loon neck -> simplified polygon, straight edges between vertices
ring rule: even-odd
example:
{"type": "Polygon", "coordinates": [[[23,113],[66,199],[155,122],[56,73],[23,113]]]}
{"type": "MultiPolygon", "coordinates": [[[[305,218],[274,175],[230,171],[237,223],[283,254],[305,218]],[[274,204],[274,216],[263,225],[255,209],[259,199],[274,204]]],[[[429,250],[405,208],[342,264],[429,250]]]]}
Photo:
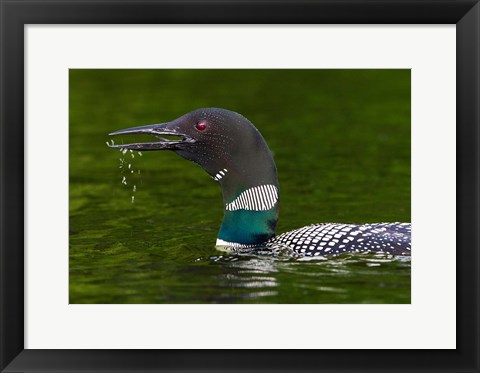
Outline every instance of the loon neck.
{"type": "Polygon", "coordinates": [[[217,245],[224,246],[244,246],[261,244],[275,235],[279,212],[279,192],[277,171],[271,154],[265,143],[266,149],[258,154],[258,152],[247,151],[249,160],[234,162],[231,167],[226,167],[220,170],[213,176],[221,185],[222,189],[224,208],[224,218],[218,236],[217,245]]]}

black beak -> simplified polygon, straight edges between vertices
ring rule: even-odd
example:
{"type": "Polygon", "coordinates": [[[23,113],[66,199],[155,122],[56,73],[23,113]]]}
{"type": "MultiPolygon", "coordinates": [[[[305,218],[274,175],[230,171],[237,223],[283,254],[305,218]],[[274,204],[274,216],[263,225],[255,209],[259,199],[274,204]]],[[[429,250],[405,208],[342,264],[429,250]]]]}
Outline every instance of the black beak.
{"type": "Polygon", "coordinates": [[[194,139],[178,131],[177,127],[172,123],[165,123],[163,124],[157,124],[135,127],[116,131],[109,134],[111,136],[121,135],[144,134],[155,136],[159,141],[153,142],[135,143],[127,144],[113,144],[113,139],[111,144],[106,143],[109,147],[114,148],[127,149],[140,151],[159,150],[177,150],[181,144],[194,143],[194,139]],[[180,139],[171,140],[161,137],[161,135],[171,135],[180,137],[180,139]]]}

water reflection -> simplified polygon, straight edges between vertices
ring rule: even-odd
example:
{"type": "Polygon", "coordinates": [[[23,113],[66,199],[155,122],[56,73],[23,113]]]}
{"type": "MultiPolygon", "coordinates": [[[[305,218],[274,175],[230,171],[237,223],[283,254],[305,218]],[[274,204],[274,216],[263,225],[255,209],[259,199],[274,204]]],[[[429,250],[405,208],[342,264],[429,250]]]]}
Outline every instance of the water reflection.
{"type": "Polygon", "coordinates": [[[219,263],[224,267],[225,271],[217,276],[218,285],[223,289],[231,290],[222,294],[224,298],[253,299],[258,299],[270,297],[278,295],[277,289],[279,285],[278,279],[273,275],[278,272],[276,259],[269,257],[252,257],[240,255],[223,256],[214,256],[209,259],[214,262],[219,263]]]}
{"type": "Polygon", "coordinates": [[[381,272],[383,277],[389,270],[393,273],[402,267],[410,267],[410,257],[403,257],[386,254],[349,254],[333,258],[307,258],[295,259],[283,257],[237,254],[212,256],[208,258],[209,264],[218,269],[215,280],[220,291],[217,301],[222,302],[228,302],[249,301],[259,303],[295,303],[298,297],[311,297],[306,303],[330,303],[345,302],[353,296],[350,292],[352,283],[356,283],[360,287],[365,283],[364,289],[367,293],[376,291],[376,287],[387,287],[407,285],[408,284],[393,284],[383,281],[372,286],[370,281],[377,276],[379,267],[384,267],[381,272]],[[286,293],[292,297],[290,302],[286,293]]]}

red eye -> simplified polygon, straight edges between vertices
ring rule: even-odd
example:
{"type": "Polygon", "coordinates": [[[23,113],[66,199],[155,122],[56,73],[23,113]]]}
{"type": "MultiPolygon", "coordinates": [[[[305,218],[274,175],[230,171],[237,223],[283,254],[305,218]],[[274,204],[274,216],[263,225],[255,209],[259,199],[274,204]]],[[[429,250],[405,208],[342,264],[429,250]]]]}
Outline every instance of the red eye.
{"type": "Polygon", "coordinates": [[[197,130],[202,131],[204,131],[207,127],[207,125],[205,121],[199,121],[195,126],[197,130]]]}

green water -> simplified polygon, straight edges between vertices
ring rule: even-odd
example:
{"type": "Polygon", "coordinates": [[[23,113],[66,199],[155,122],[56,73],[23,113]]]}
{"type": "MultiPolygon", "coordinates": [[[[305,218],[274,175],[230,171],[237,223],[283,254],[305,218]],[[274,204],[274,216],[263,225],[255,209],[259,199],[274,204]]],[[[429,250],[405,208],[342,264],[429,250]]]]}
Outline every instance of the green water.
{"type": "MultiPolygon", "coordinates": [[[[359,223],[410,221],[410,70],[70,70],[70,133],[69,156],[70,190],[69,277],[70,303],[410,303],[410,259],[387,256],[363,255],[346,255],[326,260],[308,261],[285,258],[229,255],[215,250],[214,245],[223,214],[220,186],[200,168],[171,152],[122,153],[107,147],[108,133],[123,128],[172,120],[185,113],[200,107],[222,107],[242,113],[260,130],[274,154],[279,176],[281,200],[280,218],[277,233],[320,222],[359,223]]],[[[121,137],[114,137],[115,143],[121,142],[121,137]]]]}

